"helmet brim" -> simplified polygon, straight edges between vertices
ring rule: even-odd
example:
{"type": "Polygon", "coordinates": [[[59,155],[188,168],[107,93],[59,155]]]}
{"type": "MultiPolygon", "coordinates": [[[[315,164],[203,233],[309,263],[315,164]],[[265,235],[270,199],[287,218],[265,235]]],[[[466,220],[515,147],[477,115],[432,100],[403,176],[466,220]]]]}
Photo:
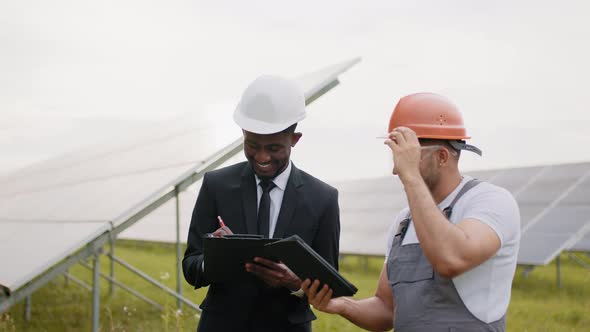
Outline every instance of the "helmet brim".
{"type": "Polygon", "coordinates": [[[266,135],[267,134],[272,134],[280,132],[286,129],[292,125],[299,122],[305,118],[305,113],[296,118],[290,119],[288,121],[280,123],[271,123],[257,120],[243,116],[243,113],[238,110],[237,108],[233,115],[233,118],[237,125],[241,127],[242,129],[253,133],[266,135]]]}

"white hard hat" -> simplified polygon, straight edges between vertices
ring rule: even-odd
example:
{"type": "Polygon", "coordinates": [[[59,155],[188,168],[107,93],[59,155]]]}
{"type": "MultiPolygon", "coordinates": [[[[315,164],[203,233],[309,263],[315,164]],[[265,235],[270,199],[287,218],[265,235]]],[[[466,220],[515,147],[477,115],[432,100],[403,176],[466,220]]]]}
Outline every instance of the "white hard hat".
{"type": "Polygon", "coordinates": [[[234,113],[234,121],[243,129],[250,132],[260,134],[271,134],[279,132],[304,119],[306,115],[305,106],[305,98],[303,92],[297,84],[289,80],[280,77],[272,76],[261,76],[256,79],[246,88],[234,113]]]}

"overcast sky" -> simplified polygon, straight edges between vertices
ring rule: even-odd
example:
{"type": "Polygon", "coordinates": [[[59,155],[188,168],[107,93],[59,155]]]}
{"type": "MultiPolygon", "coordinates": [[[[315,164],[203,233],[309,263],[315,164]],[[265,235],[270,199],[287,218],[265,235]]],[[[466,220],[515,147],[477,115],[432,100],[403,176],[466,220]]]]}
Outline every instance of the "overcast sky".
{"type": "MultiPolygon", "coordinates": [[[[586,1],[308,1],[179,1],[147,0],[87,1],[0,1],[0,149],[1,153],[0,174],[90,144],[116,138],[188,112],[233,112],[233,104],[245,86],[260,73],[295,76],[360,55],[364,60],[342,76],[341,85],[309,107],[309,117],[301,124],[305,136],[292,155],[297,165],[325,179],[335,179],[382,176],[390,173],[389,153],[375,137],[385,132],[390,113],[400,96],[419,91],[434,91],[448,96],[462,109],[473,143],[484,150],[483,159],[464,154],[464,169],[480,169],[590,160],[590,116],[587,91],[590,86],[590,4],[586,1]]],[[[231,122],[224,127],[238,137],[241,131],[231,122]]]]}

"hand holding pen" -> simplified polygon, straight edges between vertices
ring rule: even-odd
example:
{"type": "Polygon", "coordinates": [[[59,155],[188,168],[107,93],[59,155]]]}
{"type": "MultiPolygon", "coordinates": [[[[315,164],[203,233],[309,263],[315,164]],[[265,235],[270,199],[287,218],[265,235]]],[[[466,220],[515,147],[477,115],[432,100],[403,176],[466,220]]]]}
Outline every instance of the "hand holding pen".
{"type": "Polygon", "coordinates": [[[211,235],[215,237],[222,237],[226,235],[230,235],[234,233],[225,225],[225,224],[221,216],[217,216],[218,221],[219,225],[219,228],[214,232],[211,235]]]}

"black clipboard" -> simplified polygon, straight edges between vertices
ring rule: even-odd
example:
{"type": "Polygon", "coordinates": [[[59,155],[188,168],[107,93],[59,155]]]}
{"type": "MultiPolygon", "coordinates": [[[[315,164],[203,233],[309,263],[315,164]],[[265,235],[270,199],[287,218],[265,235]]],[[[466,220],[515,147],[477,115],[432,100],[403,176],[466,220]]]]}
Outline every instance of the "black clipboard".
{"type": "MultiPolygon", "coordinates": [[[[266,245],[265,247],[268,258],[282,261],[302,280],[309,279],[313,282],[316,279],[323,283],[327,284],[333,291],[332,297],[348,296],[352,296],[356,293],[358,289],[338,272],[337,270],[315,251],[297,235],[294,235],[289,237],[266,245]]],[[[324,286],[321,283],[320,287],[324,286]]]]}
{"type": "Polygon", "coordinates": [[[298,236],[294,235],[284,239],[267,239],[250,235],[246,237],[238,235],[227,237],[208,237],[204,239],[204,270],[206,279],[213,282],[239,281],[253,278],[253,275],[245,271],[245,263],[253,260],[256,256],[283,262],[302,280],[309,279],[313,280],[317,279],[326,284],[333,290],[333,297],[346,296],[352,296],[357,292],[357,288],[343,277],[340,273],[298,236]]]}
{"type": "Polygon", "coordinates": [[[278,239],[266,239],[261,235],[243,234],[234,234],[221,237],[216,237],[206,236],[204,239],[204,271],[205,279],[211,282],[226,282],[255,279],[256,277],[244,269],[247,262],[253,262],[253,258],[257,256],[262,257],[264,245],[280,240],[278,239]]]}

